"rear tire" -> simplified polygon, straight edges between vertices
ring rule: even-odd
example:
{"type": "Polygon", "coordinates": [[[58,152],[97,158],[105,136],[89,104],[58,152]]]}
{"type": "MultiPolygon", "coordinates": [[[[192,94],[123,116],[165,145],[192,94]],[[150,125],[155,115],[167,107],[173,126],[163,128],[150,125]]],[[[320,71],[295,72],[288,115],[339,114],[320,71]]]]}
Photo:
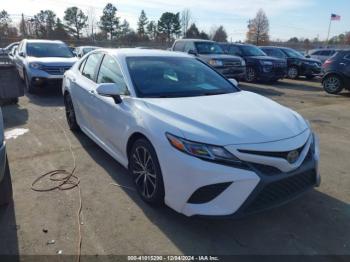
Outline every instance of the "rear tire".
{"type": "Polygon", "coordinates": [[[6,205],[10,203],[11,202],[13,198],[13,194],[11,176],[8,161],[6,156],[6,162],[5,171],[3,179],[0,184],[0,206],[6,205]]]}
{"type": "Polygon", "coordinates": [[[298,78],[299,76],[299,72],[297,67],[293,66],[292,66],[288,68],[287,73],[288,78],[293,79],[293,80],[298,78]]]}
{"type": "Polygon", "coordinates": [[[137,191],[141,197],[144,201],[151,205],[158,206],[164,204],[164,186],[162,174],[158,159],[155,150],[150,142],[144,138],[140,138],[133,145],[129,155],[129,169],[136,187],[137,191]]]}
{"type": "Polygon", "coordinates": [[[324,90],[328,93],[331,94],[337,94],[341,92],[343,90],[344,86],[341,78],[337,75],[333,74],[325,77],[322,82],[324,90]]]}
{"type": "Polygon", "coordinates": [[[73,104],[71,97],[69,93],[68,93],[64,95],[64,99],[66,118],[67,122],[70,129],[70,130],[75,131],[80,131],[80,128],[76,119],[76,116],[73,104]]]}

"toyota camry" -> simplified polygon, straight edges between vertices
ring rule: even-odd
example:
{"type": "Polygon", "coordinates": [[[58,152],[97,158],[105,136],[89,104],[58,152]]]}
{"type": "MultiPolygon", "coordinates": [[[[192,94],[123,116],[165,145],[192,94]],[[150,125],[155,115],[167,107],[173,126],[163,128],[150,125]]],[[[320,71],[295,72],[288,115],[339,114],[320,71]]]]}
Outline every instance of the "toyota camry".
{"type": "Polygon", "coordinates": [[[235,80],[229,80],[195,57],[182,53],[154,50],[128,49],[99,49],[86,55],[65,73],[63,81],[63,92],[68,124],[71,130],[83,132],[128,170],[142,199],[153,205],[165,204],[180,213],[190,216],[196,215],[215,216],[239,216],[249,214],[286,203],[320,184],[318,138],[313,132],[308,122],[296,112],[262,96],[238,89],[235,80]]]}

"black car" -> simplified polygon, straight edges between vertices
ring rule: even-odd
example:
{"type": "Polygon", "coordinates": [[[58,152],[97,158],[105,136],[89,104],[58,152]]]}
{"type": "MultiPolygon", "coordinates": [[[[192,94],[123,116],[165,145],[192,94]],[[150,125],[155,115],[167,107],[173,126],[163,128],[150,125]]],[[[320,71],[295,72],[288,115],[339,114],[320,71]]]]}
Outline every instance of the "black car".
{"type": "Polygon", "coordinates": [[[253,45],[246,44],[220,43],[221,46],[227,54],[239,56],[245,60],[246,64],[246,72],[245,81],[250,82],[254,82],[258,80],[262,81],[273,82],[277,81],[285,77],[286,73],[287,65],[285,60],[269,56],[266,55],[262,50],[257,47],[253,45]]]}
{"type": "Polygon", "coordinates": [[[245,77],[246,72],[245,61],[241,58],[233,55],[229,55],[225,54],[221,47],[214,41],[197,39],[181,39],[175,41],[171,49],[172,51],[188,53],[197,57],[197,58],[213,67],[214,69],[223,75],[227,78],[233,78],[239,80],[245,77]]]}
{"type": "Polygon", "coordinates": [[[345,88],[350,91],[350,50],[342,50],[344,51],[339,51],[325,62],[322,67],[323,77],[322,82],[324,89],[327,93],[333,94],[337,94],[341,92],[345,88]]]}
{"type": "Polygon", "coordinates": [[[320,60],[308,58],[304,57],[301,53],[295,50],[290,48],[280,47],[275,47],[269,46],[267,47],[260,47],[264,52],[269,55],[277,58],[286,59],[288,67],[287,72],[287,77],[291,79],[296,79],[300,76],[304,76],[308,79],[312,79],[316,76],[321,74],[321,68],[322,64],[320,60]]]}

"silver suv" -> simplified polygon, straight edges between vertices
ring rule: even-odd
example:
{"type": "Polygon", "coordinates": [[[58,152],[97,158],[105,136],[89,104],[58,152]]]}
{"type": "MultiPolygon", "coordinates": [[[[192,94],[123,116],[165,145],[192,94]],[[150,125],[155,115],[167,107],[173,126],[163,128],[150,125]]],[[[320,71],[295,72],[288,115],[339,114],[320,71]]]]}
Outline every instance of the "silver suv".
{"type": "Polygon", "coordinates": [[[10,203],[12,199],[12,185],[10,172],[7,158],[5,141],[4,138],[4,134],[3,119],[1,109],[0,110],[0,206],[10,203]]]}
{"type": "Polygon", "coordinates": [[[245,61],[241,58],[237,56],[229,55],[225,54],[223,50],[217,42],[207,40],[191,39],[182,39],[175,41],[171,50],[173,51],[184,52],[188,53],[197,57],[204,62],[210,65],[217,71],[223,75],[228,78],[233,78],[237,80],[245,79],[246,70],[246,66],[245,61]]]}
{"type": "Polygon", "coordinates": [[[77,61],[77,59],[66,44],[61,41],[39,40],[28,40],[24,39],[19,45],[15,60],[17,69],[21,78],[25,80],[25,84],[26,88],[29,93],[34,93],[38,87],[43,87],[51,83],[61,84],[65,71],[69,70],[73,64],[77,61]]]}

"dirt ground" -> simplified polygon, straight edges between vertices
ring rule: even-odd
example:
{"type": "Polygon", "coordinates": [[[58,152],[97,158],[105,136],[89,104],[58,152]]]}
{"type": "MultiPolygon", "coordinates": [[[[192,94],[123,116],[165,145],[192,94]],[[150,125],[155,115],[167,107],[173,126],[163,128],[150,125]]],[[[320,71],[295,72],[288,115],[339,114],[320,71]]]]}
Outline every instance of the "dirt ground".
{"type": "Polygon", "coordinates": [[[78,233],[77,212],[79,205],[78,190],[38,193],[30,189],[32,181],[45,172],[60,168],[72,169],[72,161],[68,145],[63,134],[51,118],[55,118],[65,128],[72,143],[77,159],[77,175],[80,179],[83,204],[82,217],[82,254],[96,255],[113,254],[122,255],[139,254],[210,254],[214,255],[237,254],[306,254],[310,255],[325,254],[350,254],[350,116],[349,111],[350,93],[337,96],[326,95],[318,81],[284,80],[272,85],[258,84],[250,85],[241,83],[242,89],[258,93],[296,110],[309,120],[320,137],[321,145],[321,163],[322,185],[293,202],[281,207],[238,220],[217,220],[201,218],[187,218],[165,207],[157,209],[151,208],[143,202],[134,191],[125,187],[134,187],[126,170],[83,134],[72,134],[66,124],[62,98],[59,92],[44,92],[39,95],[27,95],[21,98],[19,104],[2,107],[6,130],[21,129],[24,134],[7,139],[8,155],[12,174],[14,193],[14,203],[8,207],[0,209],[0,254],[55,254],[59,249],[64,254],[76,254],[78,233]],[[112,186],[113,182],[124,187],[112,186]],[[51,240],[55,240],[54,244],[46,244],[51,240]]]}

